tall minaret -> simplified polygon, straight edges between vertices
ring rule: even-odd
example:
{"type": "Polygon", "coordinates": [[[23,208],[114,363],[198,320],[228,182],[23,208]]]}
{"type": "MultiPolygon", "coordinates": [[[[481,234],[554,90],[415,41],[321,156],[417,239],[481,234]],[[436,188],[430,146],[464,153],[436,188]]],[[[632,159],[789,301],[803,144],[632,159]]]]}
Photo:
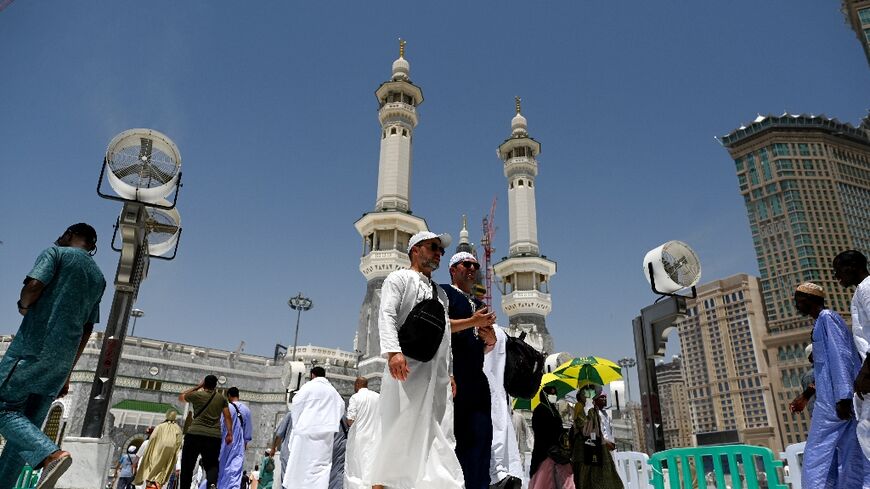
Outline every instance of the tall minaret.
{"type": "Polygon", "coordinates": [[[367,281],[367,289],[361,311],[355,346],[360,359],[360,374],[367,377],[381,377],[385,361],[380,355],[378,324],[378,309],[380,301],[380,290],[384,279],[391,271],[411,266],[407,254],[407,245],[411,236],[416,233],[428,229],[424,219],[411,215],[410,202],[411,153],[413,131],[418,122],[417,107],[423,101],[422,90],[409,80],[410,65],[405,58],[405,42],[400,40],[400,55],[393,63],[391,80],[381,84],[375,92],[379,105],[378,115],[381,126],[381,139],[377,196],[374,211],[366,213],[354,224],[362,239],[362,255],[359,268],[367,281]]]}
{"type": "Polygon", "coordinates": [[[540,254],[537,232],[535,197],[535,179],[538,173],[536,157],[541,152],[541,144],[527,135],[527,119],[521,114],[521,100],[516,97],[516,114],[511,122],[512,135],[498,147],[497,154],[504,163],[504,174],[508,180],[509,224],[510,232],[509,254],[507,258],[494,265],[493,269],[499,280],[502,294],[502,307],[509,318],[509,334],[516,336],[521,330],[528,333],[527,342],[546,353],[554,353],[554,344],[546,326],[546,316],[550,313],[552,305],[549,289],[549,281],[556,271],[556,263],[540,254]]]}

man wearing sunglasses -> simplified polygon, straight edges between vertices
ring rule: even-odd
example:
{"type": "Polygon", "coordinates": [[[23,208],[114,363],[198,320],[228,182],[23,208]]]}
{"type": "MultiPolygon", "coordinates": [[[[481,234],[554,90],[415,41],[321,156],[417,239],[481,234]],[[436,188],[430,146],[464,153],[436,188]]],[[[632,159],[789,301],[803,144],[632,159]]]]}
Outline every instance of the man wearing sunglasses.
{"type": "Polygon", "coordinates": [[[486,305],[472,294],[472,287],[475,283],[480,266],[473,254],[466,252],[459,252],[452,256],[449,263],[450,284],[441,285],[449,299],[448,315],[450,319],[453,360],[453,370],[456,386],[456,394],[454,398],[454,431],[456,435],[456,453],[463,470],[466,489],[487,489],[490,484],[490,458],[493,433],[491,414],[490,387],[483,369],[485,348],[495,346],[495,336],[493,330],[496,315],[490,312],[486,305]]]}
{"type": "Polygon", "coordinates": [[[451,393],[449,365],[450,359],[450,333],[446,328],[435,356],[427,363],[403,356],[398,337],[398,331],[415,305],[438,294],[438,299],[444,307],[447,324],[448,298],[441,287],[433,287],[432,272],[439,267],[444,250],[452,242],[449,235],[423,231],[412,236],[407,247],[411,268],[391,272],[382,284],[378,321],[381,354],[388,360],[382,381],[380,402],[382,437],[373,458],[370,476],[372,485],[401,489],[456,489],[464,487],[462,469],[442,425],[451,393]]]}

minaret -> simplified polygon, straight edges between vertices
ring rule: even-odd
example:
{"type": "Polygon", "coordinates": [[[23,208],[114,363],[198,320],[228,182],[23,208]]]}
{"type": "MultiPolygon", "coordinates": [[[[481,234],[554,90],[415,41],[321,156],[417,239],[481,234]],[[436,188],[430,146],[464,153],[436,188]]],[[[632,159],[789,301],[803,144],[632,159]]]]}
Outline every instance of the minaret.
{"type": "Polygon", "coordinates": [[[428,229],[424,219],[411,215],[410,204],[411,152],[413,131],[418,122],[417,107],[423,101],[422,90],[409,80],[410,65],[405,58],[405,42],[400,40],[400,57],[393,62],[391,79],[381,84],[375,92],[379,105],[378,115],[381,126],[381,139],[377,194],[375,209],[363,215],[354,225],[362,238],[362,256],[360,262],[360,271],[367,281],[367,289],[361,312],[355,344],[360,360],[359,369],[362,376],[379,378],[382,374],[385,361],[380,355],[378,324],[378,310],[380,299],[380,291],[384,278],[394,270],[411,266],[407,254],[407,245],[410,237],[418,232],[428,229]]]}
{"type": "Polygon", "coordinates": [[[537,156],[541,150],[541,144],[528,135],[526,118],[521,114],[521,100],[516,97],[516,114],[511,122],[512,135],[498,147],[497,154],[504,163],[504,173],[508,181],[509,225],[510,240],[508,257],[492,267],[498,278],[502,294],[502,307],[509,318],[509,334],[516,336],[521,330],[528,333],[527,342],[546,353],[554,353],[554,345],[545,323],[546,317],[551,311],[552,305],[549,290],[549,281],[556,271],[556,263],[540,254],[537,231],[535,200],[535,179],[538,173],[537,156]]]}
{"type": "Polygon", "coordinates": [[[467,227],[467,216],[463,214],[462,219],[462,228],[459,234],[459,242],[456,248],[455,252],[466,252],[471,253],[476,256],[476,251],[474,247],[469,240],[469,233],[467,227]]]}

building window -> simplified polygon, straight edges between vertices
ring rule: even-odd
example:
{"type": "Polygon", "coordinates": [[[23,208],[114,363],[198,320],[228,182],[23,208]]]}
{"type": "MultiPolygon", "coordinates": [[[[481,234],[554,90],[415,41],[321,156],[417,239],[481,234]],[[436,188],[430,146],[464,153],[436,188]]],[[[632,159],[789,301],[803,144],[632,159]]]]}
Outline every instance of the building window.
{"type": "Polygon", "coordinates": [[[402,135],[403,137],[407,137],[408,135],[407,129],[403,129],[402,131],[402,135]]]}
{"type": "Polygon", "coordinates": [[[521,179],[519,179],[517,185],[520,187],[524,186],[524,181],[521,179]]]}
{"type": "Polygon", "coordinates": [[[157,380],[142,379],[140,382],[140,389],[157,391],[161,390],[162,382],[157,380]]]}
{"type": "Polygon", "coordinates": [[[870,8],[866,8],[858,10],[858,14],[861,24],[866,25],[870,24],[870,8]]]}
{"type": "Polygon", "coordinates": [[[392,127],[390,133],[391,135],[395,135],[397,134],[397,130],[396,127],[392,127]]]}

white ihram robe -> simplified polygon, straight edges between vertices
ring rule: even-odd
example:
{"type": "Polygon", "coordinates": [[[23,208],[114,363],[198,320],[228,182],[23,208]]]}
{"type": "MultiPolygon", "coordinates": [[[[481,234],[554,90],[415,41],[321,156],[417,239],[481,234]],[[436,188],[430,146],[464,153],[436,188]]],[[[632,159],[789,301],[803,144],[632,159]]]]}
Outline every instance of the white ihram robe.
{"type": "Polygon", "coordinates": [[[504,372],[505,368],[507,335],[502,328],[495,326],[496,342],[494,349],[484,355],[484,371],[490,387],[491,399],[491,413],[493,429],[493,434],[491,450],[490,469],[491,483],[495,484],[508,476],[512,476],[523,479],[524,475],[523,464],[520,456],[517,439],[512,420],[512,415],[507,394],[504,387],[504,372]]]}
{"type": "Polygon", "coordinates": [[[293,430],[290,437],[288,466],[284,470],[283,487],[287,489],[328,489],[332,462],[332,454],[334,435],[339,429],[339,424],[345,412],[344,401],[327,379],[322,377],[316,377],[302,386],[293,398],[291,407],[293,430]]]}
{"type": "Polygon", "coordinates": [[[348,433],[345,458],[345,489],[369,489],[372,485],[370,481],[369,473],[375,451],[381,435],[381,421],[379,405],[379,394],[366,388],[361,388],[358,392],[351,396],[347,412],[347,418],[353,422],[348,433]]]}
{"type": "MultiPolygon", "coordinates": [[[[863,363],[870,348],[870,277],[866,277],[857,287],[852,299],[850,308],[852,324],[852,331],[856,347],[863,363]]],[[[854,397],[855,409],[858,423],[857,428],[857,434],[861,448],[866,459],[870,460],[870,400],[865,396],[864,401],[856,395],[854,397]]],[[[870,463],[866,463],[865,471],[870,470],[870,463]]]]}
{"type": "MultiPolygon", "coordinates": [[[[450,332],[447,311],[448,299],[442,289],[436,285],[438,296],[445,309],[446,328],[435,357],[429,363],[407,358],[409,373],[406,381],[398,381],[392,377],[387,363],[383,376],[380,403],[382,426],[382,437],[373,461],[370,475],[372,484],[382,484],[392,489],[451,489],[464,487],[464,480],[461,467],[444,429],[443,423],[451,397],[449,370],[450,352],[450,332]]],[[[421,273],[408,269],[391,272],[383,283],[378,323],[381,353],[387,360],[390,352],[400,352],[398,330],[414,306],[424,299],[432,298],[432,287],[428,279],[421,273]]]]}

